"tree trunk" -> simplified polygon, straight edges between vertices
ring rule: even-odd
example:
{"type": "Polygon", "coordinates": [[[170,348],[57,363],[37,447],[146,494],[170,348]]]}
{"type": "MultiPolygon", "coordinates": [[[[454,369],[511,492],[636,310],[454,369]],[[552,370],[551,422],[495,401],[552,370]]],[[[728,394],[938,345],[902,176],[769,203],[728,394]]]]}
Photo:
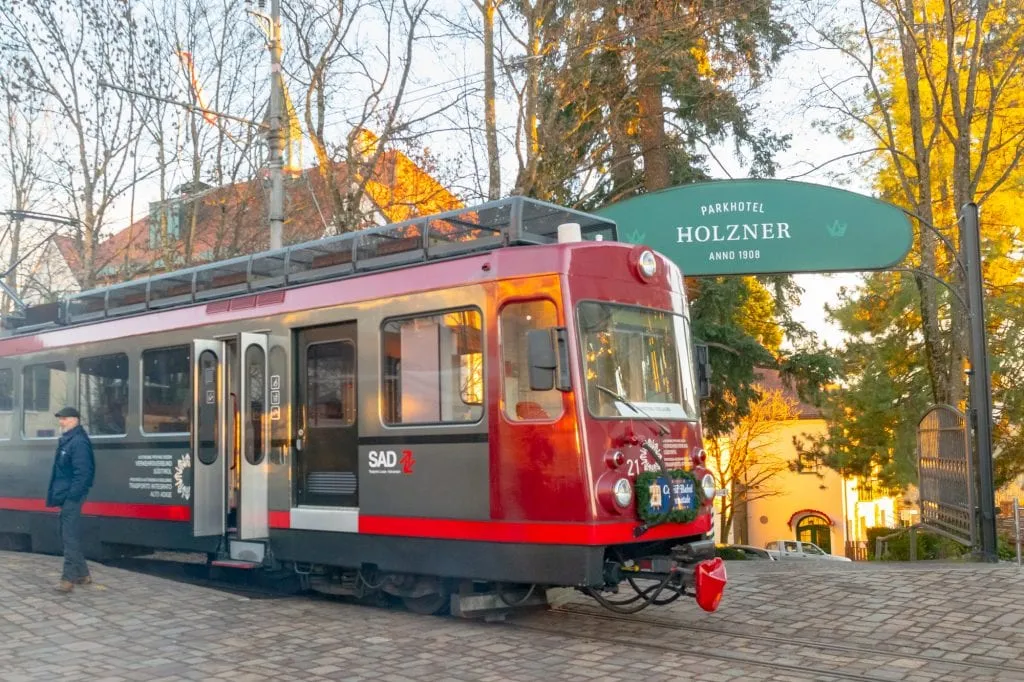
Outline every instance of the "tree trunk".
{"type": "Polygon", "coordinates": [[[484,0],[481,6],[483,22],[484,72],[484,98],[485,132],[487,150],[489,182],[488,189],[488,199],[493,201],[501,197],[501,175],[496,116],[496,90],[494,42],[495,0],[484,0]]]}
{"type": "Polygon", "coordinates": [[[636,88],[638,108],[638,134],[644,166],[644,189],[649,192],[669,187],[671,183],[668,139],[665,130],[665,119],[660,70],[655,62],[659,51],[653,48],[652,41],[660,34],[661,26],[668,18],[661,16],[663,11],[658,0],[640,0],[635,11],[634,21],[637,31],[636,47],[633,61],[636,72],[636,88]]]}
{"type": "Polygon", "coordinates": [[[665,121],[661,88],[657,78],[648,74],[638,80],[639,135],[644,163],[644,188],[649,192],[669,187],[671,183],[670,174],[669,149],[664,127],[665,121]]]}
{"type": "MultiPolygon", "coordinates": [[[[928,274],[938,275],[936,251],[939,240],[935,233],[931,165],[931,149],[924,139],[924,115],[914,32],[916,24],[914,0],[906,0],[905,5],[898,5],[903,13],[902,21],[897,24],[902,54],[902,60],[907,93],[914,152],[913,164],[914,184],[906,189],[913,194],[906,198],[920,219],[920,247],[921,269],[928,274]]],[[[949,397],[947,376],[944,370],[942,334],[938,317],[938,297],[935,282],[925,277],[916,277],[915,282],[919,292],[926,365],[931,385],[933,402],[946,403],[949,397]]],[[[898,157],[896,163],[904,163],[898,157]]]]}
{"type": "Polygon", "coordinates": [[[537,172],[540,159],[539,127],[538,122],[541,64],[540,65],[542,20],[545,0],[536,0],[535,4],[523,3],[522,11],[527,23],[525,100],[524,109],[525,148],[526,154],[525,164],[519,170],[514,193],[530,195],[535,194],[537,182],[537,172]]]}

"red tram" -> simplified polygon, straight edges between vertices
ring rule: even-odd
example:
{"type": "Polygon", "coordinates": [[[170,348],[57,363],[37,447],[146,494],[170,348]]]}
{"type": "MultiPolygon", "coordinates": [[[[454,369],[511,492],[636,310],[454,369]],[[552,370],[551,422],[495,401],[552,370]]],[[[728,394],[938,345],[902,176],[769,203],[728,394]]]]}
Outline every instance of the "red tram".
{"type": "Polygon", "coordinates": [[[52,414],[66,403],[78,406],[96,451],[96,482],[82,513],[87,555],[94,559],[163,549],[206,553],[212,564],[296,577],[307,588],[347,594],[389,593],[422,613],[450,608],[461,616],[545,601],[546,587],[576,587],[610,608],[633,611],[691,594],[706,611],[717,607],[726,579],[711,538],[714,480],[704,467],[698,404],[707,371],[691,341],[682,275],[672,263],[647,249],[615,242],[614,222],[519,197],[472,208],[338,236],[80,293],[6,320],[0,347],[0,548],[58,552],[57,516],[43,504],[57,428],[52,414]],[[629,600],[615,595],[624,579],[637,591],[629,600]]]}

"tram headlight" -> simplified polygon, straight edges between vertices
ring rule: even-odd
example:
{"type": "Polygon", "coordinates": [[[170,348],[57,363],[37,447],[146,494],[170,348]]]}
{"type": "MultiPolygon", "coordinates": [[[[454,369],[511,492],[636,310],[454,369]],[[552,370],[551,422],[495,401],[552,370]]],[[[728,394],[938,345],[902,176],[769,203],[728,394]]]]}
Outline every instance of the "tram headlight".
{"type": "Polygon", "coordinates": [[[633,498],[633,487],[627,478],[620,478],[615,482],[613,489],[614,500],[618,506],[625,509],[629,506],[633,498]]]}
{"type": "Polygon", "coordinates": [[[637,262],[637,266],[641,274],[646,278],[651,278],[657,273],[657,261],[653,252],[648,250],[643,250],[639,255],[637,262]]]}
{"type": "Polygon", "coordinates": [[[701,480],[701,485],[706,500],[709,500],[713,498],[716,492],[716,488],[714,478],[710,473],[705,473],[701,480]]]}

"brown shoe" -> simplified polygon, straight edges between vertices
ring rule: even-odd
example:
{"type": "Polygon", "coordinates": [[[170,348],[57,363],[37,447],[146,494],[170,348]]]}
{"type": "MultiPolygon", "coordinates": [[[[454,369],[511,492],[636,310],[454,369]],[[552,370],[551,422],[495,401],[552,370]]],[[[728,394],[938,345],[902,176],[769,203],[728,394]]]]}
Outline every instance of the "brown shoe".
{"type": "Polygon", "coordinates": [[[66,580],[61,580],[57,587],[55,588],[57,592],[64,593],[70,593],[74,588],[74,583],[66,580]]]}
{"type": "Polygon", "coordinates": [[[76,579],[73,583],[80,585],[87,585],[93,582],[91,575],[86,576],[81,578],[76,579]]]}

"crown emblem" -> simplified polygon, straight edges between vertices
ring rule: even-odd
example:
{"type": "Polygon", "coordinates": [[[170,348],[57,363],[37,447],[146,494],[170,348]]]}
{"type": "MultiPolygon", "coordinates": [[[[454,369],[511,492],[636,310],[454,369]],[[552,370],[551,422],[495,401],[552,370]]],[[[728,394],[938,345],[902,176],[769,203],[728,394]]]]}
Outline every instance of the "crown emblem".
{"type": "Polygon", "coordinates": [[[638,244],[643,243],[646,234],[635,229],[627,235],[626,234],[626,239],[631,243],[638,244]]]}
{"type": "Polygon", "coordinates": [[[831,225],[825,225],[829,235],[835,238],[843,237],[845,235],[847,228],[847,223],[840,223],[837,218],[831,225]]]}

